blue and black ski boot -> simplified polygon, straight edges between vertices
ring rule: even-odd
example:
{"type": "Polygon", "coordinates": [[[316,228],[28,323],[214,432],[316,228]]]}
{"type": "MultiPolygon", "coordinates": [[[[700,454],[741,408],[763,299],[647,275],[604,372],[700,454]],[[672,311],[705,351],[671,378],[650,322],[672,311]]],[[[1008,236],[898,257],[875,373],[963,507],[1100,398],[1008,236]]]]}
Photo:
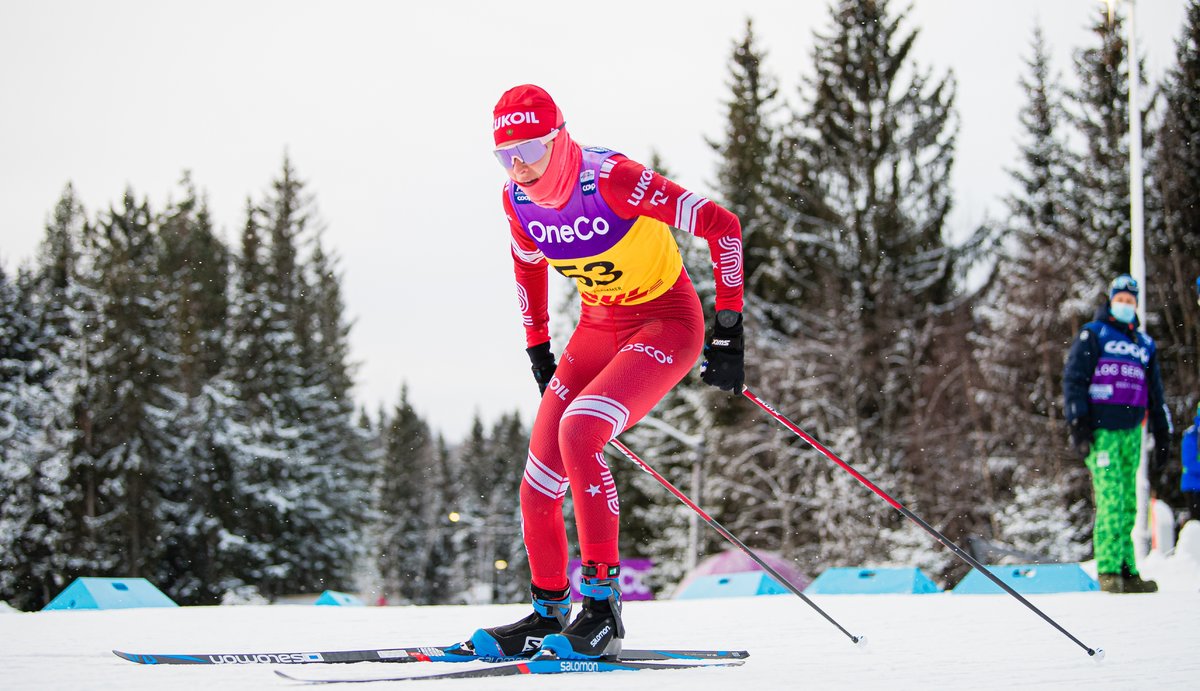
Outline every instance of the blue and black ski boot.
{"type": "Polygon", "coordinates": [[[625,633],[621,616],[621,595],[619,585],[619,565],[609,565],[590,561],[583,565],[580,589],[584,596],[583,606],[577,618],[561,632],[546,636],[543,640],[539,656],[579,660],[614,659],[619,655],[625,633]]]}
{"type": "Polygon", "coordinates": [[[505,658],[531,656],[538,651],[545,636],[562,632],[569,619],[571,610],[570,590],[549,591],[531,585],[533,613],[512,624],[477,630],[470,638],[469,645],[477,655],[487,658],[505,658]]]}

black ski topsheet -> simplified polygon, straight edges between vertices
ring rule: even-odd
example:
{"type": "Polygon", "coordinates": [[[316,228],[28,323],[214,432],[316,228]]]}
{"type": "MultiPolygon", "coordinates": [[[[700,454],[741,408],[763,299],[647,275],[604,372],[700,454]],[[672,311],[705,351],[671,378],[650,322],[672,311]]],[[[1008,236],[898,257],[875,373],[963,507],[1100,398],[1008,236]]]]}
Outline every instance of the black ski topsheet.
{"type": "MultiPolygon", "coordinates": [[[[306,664],[373,662],[404,663],[417,662],[467,662],[483,660],[497,662],[517,662],[527,658],[482,658],[469,651],[461,643],[445,646],[423,646],[315,652],[260,652],[238,653],[162,654],[133,653],[116,650],[111,651],[123,659],[139,664],[152,665],[168,664],[176,665],[306,664]]],[[[625,649],[620,656],[622,661],[639,662],[681,660],[740,660],[749,656],[746,650],[683,650],[661,649],[625,649]]]]}
{"type": "Polygon", "coordinates": [[[275,674],[287,680],[315,684],[360,683],[465,679],[540,674],[588,673],[626,671],[675,670],[738,666],[744,664],[744,659],[726,659],[714,661],[668,662],[657,661],[599,660],[536,659],[519,662],[503,663],[489,666],[437,674],[328,678],[299,676],[276,669],[275,674]]]}

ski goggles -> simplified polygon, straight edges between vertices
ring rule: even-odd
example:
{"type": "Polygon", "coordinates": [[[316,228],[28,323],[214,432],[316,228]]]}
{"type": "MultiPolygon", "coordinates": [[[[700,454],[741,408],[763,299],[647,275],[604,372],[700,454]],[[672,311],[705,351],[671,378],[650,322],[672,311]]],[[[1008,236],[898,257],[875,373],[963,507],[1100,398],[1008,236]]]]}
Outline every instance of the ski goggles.
{"type": "Polygon", "coordinates": [[[1128,275],[1122,275],[1114,279],[1110,286],[1110,290],[1112,293],[1124,291],[1130,292],[1137,296],[1139,288],[1137,280],[1128,275]]]}
{"type": "Polygon", "coordinates": [[[542,137],[506,147],[495,149],[494,153],[499,162],[507,169],[512,169],[514,158],[519,159],[526,164],[531,164],[541,159],[546,153],[550,141],[554,139],[565,124],[565,123],[542,137]]]}

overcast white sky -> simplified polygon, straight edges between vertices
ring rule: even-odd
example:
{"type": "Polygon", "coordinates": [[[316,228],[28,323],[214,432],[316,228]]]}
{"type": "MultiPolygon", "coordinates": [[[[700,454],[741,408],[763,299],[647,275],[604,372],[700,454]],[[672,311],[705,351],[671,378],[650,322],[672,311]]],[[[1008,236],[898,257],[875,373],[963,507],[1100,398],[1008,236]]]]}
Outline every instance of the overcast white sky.
{"type": "MultiPolygon", "coordinates": [[[[712,2],[621,0],[582,4],[534,0],[518,3],[485,2],[113,1],[0,0],[0,261],[8,270],[32,257],[50,210],[69,180],[92,215],[116,203],[127,184],[162,209],[185,168],[205,192],[224,237],[235,238],[248,194],[260,198],[288,151],[328,225],[327,242],[341,257],[360,401],[372,408],[394,404],[405,381],[417,410],[453,441],[465,434],[476,411],[488,422],[516,408],[528,424],[538,399],[526,358],[499,195],[504,174],[491,155],[491,105],[508,86],[531,81],[547,88],[559,103],[577,140],[612,147],[643,161],[657,150],[680,183],[711,194],[716,160],[704,140],[721,136],[729,54],[749,17],[785,97],[794,105],[800,76],[810,74],[812,31],[828,25],[827,0],[712,2]]],[[[1054,51],[1055,67],[1070,81],[1072,51],[1091,42],[1086,27],[1104,5],[1096,0],[913,0],[908,26],[922,30],[915,51],[921,65],[957,75],[961,126],[955,175],[954,228],[960,233],[1000,210],[998,199],[1010,187],[1004,168],[1015,164],[1023,66],[1035,22],[1040,22],[1054,51]]],[[[1182,31],[1185,0],[1138,0],[1137,24],[1152,83],[1173,63],[1175,41],[1182,31]]]]}

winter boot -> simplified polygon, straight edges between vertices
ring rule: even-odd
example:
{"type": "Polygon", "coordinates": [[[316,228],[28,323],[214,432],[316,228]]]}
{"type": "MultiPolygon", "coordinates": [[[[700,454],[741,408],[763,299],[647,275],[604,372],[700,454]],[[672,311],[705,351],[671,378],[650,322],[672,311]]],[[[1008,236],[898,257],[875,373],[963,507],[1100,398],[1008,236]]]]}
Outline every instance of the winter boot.
{"type": "Polygon", "coordinates": [[[488,658],[503,658],[531,656],[538,650],[546,636],[560,633],[567,624],[571,613],[570,588],[559,591],[547,591],[531,585],[533,613],[512,624],[477,630],[469,639],[469,646],[478,655],[488,658]]]}
{"type": "Polygon", "coordinates": [[[580,589],[584,596],[583,607],[575,620],[560,633],[549,635],[543,639],[540,655],[551,656],[563,659],[587,660],[604,658],[613,659],[620,653],[625,632],[621,616],[621,596],[619,586],[619,565],[610,565],[589,561],[583,565],[580,589]]]}
{"type": "Polygon", "coordinates": [[[1153,593],[1158,591],[1158,587],[1156,582],[1151,580],[1144,580],[1138,575],[1134,575],[1124,578],[1124,593],[1153,593]]]}
{"type": "Polygon", "coordinates": [[[1100,573],[1098,577],[1101,590],[1104,592],[1119,594],[1125,592],[1124,587],[1124,579],[1121,574],[1111,573],[1100,573]]]}
{"type": "Polygon", "coordinates": [[[1158,587],[1156,582],[1143,580],[1139,575],[1131,573],[1128,565],[1123,565],[1121,576],[1123,581],[1123,592],[1128,593],[1150,593],[1157,592],[1158,587]]]}

